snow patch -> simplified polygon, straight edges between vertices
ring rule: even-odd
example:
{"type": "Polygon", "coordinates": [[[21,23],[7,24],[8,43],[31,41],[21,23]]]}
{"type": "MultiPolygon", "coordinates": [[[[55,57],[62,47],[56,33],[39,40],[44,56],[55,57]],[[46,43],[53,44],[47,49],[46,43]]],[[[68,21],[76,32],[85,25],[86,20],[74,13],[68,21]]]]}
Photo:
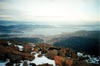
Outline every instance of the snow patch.
{"type": "Polygon", "coordinates": [[[51,64],[54,66],[56,66],[55,63],[55,61],[53,60],[51,60],[44,56],[40,57],[37,57],[38,54],[35,54],[35,58],[32,62],[31,60],[30,63],[36,63],[34,64],[38,65],[46,63],[51,64]]]}

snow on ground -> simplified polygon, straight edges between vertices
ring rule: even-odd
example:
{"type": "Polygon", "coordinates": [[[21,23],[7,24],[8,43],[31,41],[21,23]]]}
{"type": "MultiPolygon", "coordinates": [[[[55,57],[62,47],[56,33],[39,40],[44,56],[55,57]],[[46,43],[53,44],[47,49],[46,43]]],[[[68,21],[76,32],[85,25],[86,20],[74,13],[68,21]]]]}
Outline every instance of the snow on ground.
{"type": "Polygon", "coordinates": [[[91,57],[85,61],[88,63],[97,64],[99,64],[99,59],[95,57],[91,57]]]}
{"type": "Polygon", "coordinates": [[[35,63],[37,65],[46,63],[51,64],[54,66],[56,66],[55,63],[55,61],[53,60],[51,60],[44,56],[40,57],[37,57],[38,54],[35,54],[35,59],[29,63],[35,63]]]}
{"type": "Polygon", "coordinates": [[[7,42],[9,46],[10,45],[13,44],[9,41],[7,42]]]}
{"type": "Polygon", "coordinates": [[[6,66],[4,65],[8,62],[0,62],[0,66],[6,66]]]}
{"type": "Polygon", "coordinates": [[[100,59],[96,57],[92,57],[89,55],[83,55],[83,53],[79,52],[77,52],[77,56],[80,57],[88,57],[89,59],[84,60],[88,63],[95,64],[99,64],[100,59]]]}
{"type": "Polygon", "coordinates": [[[19,51],[23,51],[23,46],[19,45],[15,45],[19,48],[19,51]]]}
{"type": "MultiPolygon", "coordinates": [[[[29,65],[29,63],[36,63],[34,64],[38,65],[46,63],[54,65],[52,66],[57,66],[55,65],[55,61],[53,60],[51,60],[44,56],[40,57],[36,57],[39,55],[37,54],[35,54],[35,59],[32,61],[27,61],[29,65]]],[[[6,66],[4,65],[8,62],[0,62],[0,66],[6,66]]],[[[23,63],[20,63],[20,66],[23,66],[23,63]]],[[[26,61],[26,60],[25,59],[25,61],[26,61]]]]}
{"type": "Polygon", "coordinates": [[[83,53],[79,52],[77,52],[77,56],[80,57],[84,56],[83,55],[83,53]]]}

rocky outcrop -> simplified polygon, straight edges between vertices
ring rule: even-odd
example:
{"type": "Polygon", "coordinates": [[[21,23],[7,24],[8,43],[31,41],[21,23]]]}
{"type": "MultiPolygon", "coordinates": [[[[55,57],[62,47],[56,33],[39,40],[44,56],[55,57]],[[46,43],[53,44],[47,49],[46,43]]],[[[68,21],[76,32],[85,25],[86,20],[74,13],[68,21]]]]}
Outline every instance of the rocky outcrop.
{"type": "Polygon", "coordinates": [[[19,47],[12,43],[8,44],[6,42],[2,41],[0,41],[0,60],[5,61],[8,59],[9,59],[9,62],[4,65],[9,66],[13,66],[15,64],[16,66],[20,66],[20,63],[23,63],[23,66],[30,66],[28,65],[33,66],[54,66],[51,64],[45,63],[36,65],[35,63],[27,62],[29,61],[33,61],[36,59],[34,58],[39,58],[39,59],[43,57],[46,57],[44,58],[43,59],[47,58],[45,59],[49,59],[50,61],[48,62],[52,62],[53,59],[53,64],[54,62],[56,66],[58,65],[59,66],[81,66],[82,63],[84,65],[82,66],[87,66],[91,65],[91,66],[93,65],[88,63],[84,60],[91,58],[90,59],[92,58],[88,55],[86,56],[85,57],[82,53],[78,53],[74,50],[67,48],[61,47],[57,47],[50,45],[43,43],[45,44],[41,43],[43,44],[36,44],[34,47],[28,44],[29,43],[22,45],[23,47],[23,51],[19,51],[19,47]],[[87,58],[88,56],[90,57],[88,58],[87,58]]]}

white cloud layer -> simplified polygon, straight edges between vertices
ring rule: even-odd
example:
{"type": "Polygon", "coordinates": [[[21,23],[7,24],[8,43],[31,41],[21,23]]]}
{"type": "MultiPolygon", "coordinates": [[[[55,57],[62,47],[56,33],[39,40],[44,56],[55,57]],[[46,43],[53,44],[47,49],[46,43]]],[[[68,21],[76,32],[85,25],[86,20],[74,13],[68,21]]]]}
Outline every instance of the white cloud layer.
{"type": "Polygon", "coordinates": [[[1,21],[2,19],[5,20],[11,20],[26,21],[39,21],[48,23],[53,24],[59,24],[63,23],[68,24],[66,23],[76,24],[77,21],[77,24],[81,22],[79,21],[84,22],[91,22],[100,21],[99,13],[99,9],[100,5],[98,4],[100,4],[99,0],[0,0],[1,1],[0,6],[1,14],[3,15],[0,15],[1,21]]]}

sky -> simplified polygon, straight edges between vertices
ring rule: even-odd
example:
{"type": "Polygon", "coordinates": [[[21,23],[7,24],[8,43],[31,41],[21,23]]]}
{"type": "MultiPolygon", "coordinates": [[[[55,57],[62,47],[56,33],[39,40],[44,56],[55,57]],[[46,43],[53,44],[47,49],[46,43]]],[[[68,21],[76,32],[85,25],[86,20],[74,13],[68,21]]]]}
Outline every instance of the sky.
{"type": "Polygon", "coordinates": [[[4,20],[19,21],[23,21],[23,22],[25,21],[30,22],[30,21],[34,23],[34,22],[38,21],[37,22],[49,24],[55,25],[66,24],[79,24],[90,23],[94,23],[100,21],[100,16],[99,18],[100,14],[99,12],[100,6],[100,1],[98,0],[0,0],[0,20],[4,20]]]}

